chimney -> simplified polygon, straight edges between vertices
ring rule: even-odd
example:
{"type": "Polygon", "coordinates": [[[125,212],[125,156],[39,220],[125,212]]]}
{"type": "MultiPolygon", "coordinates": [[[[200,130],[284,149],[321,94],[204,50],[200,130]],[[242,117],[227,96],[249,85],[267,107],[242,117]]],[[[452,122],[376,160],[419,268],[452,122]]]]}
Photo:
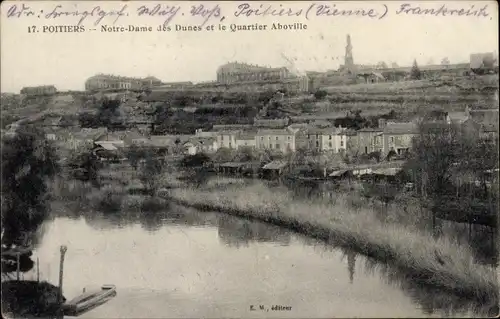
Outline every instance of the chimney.
{"type": "Polygon", "coordinates": [[[378,124],[379,128],[385,128],[386,124],[386,119],[382,118],[379,118],[378,120],[378,124]]]}

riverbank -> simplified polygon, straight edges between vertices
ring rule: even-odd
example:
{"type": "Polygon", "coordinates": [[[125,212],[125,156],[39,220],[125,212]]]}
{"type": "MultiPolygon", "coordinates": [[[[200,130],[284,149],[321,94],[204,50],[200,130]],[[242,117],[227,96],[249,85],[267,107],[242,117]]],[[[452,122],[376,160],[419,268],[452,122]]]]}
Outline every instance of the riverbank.
{"type": "Polygon", "coordinates": [[[306,202],[294,200],[290,194],[284,190],[267,188],[262,182],[251,185],[239,185],[220,188],[216,190],[200,188],[179,188],[170,190],[168,197],[176,203],[204,210],[215,210],[234,215],[263,221],[293,230],[300,233],[327,241],[330,241],[368,256],[404,269],[410,274],[413,280],[432,286],[448,290],[460,295],[476,299],[486,303],[498,299],[498,292],[496,275],[492,269],[475,263],[471,252],[465,247],[459,246],[444,238],[435,239],[429,234],[417,231],[413,227],[399,223],[381,222],[373,210],[350,204],[350,197],[340,196],[333,205],[316,200],[306,202]]]}

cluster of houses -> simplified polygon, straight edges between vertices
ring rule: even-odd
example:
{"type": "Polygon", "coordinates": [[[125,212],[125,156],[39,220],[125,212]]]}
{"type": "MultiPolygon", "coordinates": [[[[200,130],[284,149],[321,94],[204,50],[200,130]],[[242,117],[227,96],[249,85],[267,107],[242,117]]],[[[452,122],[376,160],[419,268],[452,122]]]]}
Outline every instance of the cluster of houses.
{"type": "MultiPolygon", "coordinates": [[[[420,133],[419,121],[407,122],[393,122],[382,119],[378,121],[378,127],[372,128],[364,128],[357,131],[340,126],[336,127],[327,121],[317,120],[306,123],[290,123],[289,117],[280,119],[255,119],[253,124],[242,124],[214,125],[210,132],[199,129],[192,135],[150,135],[139,130],[111,132],[104,128],[94,129],[80,129],[75,132],[64,130],[48,133],[47,138],[62,143],[61,147],[69,149],[76,149],[83,145],[97,146],[108,151],[114,151],[134,145],[170,149],[174,149],[187,155],[202,153],[208,154],[217,152],[221,148],[236,150],[244,148],[260,150],[268,150],[284,154],[294,152],[299,149],[321,153],[345,153],[357,155],[379,152],[381,157],[385,157],[391,152],[402,156],[411,149],[412,139],[420,133]]],[[[471,110],[467,108],[464,112],[450,112],[443,120],[431,122],[440,127],[451,125],[460,125],[468,133],[480,138],[486,138],[493,137],[498,134],[498,109],[471,110]]]]}
{"type": "MultiPolygon", "coordinates": [[[[323,153],[331,153],[368,154],[374,152],[379,152],[381,156],[387,156],[391,151],[401,156],[410,150],[413,138],[420,134],[420,121],[416,120],[411,122],[393,122],[380,119],[376,128],[364,128],[357,131],[343,127],[335,127],[330,122],[317,120],[307,123],[299,123],[289,124],[289,118],[283,119],[265,119],[255,120],[253,125],[215,125],[211,131],[207,132],[198,129],[194,136],[183,143],[187,154],[206,153],[216,152],[220,148],[238,149],[244,147],[274,150],[285,154],[301,149],[323,153]]],[[[490,138],[498,134],[498,109],[471,110],[467,108],[464,112],[450,112],[444,120],[431,122],[436,126],[445,127],[449,125],[458,125],[477,138],[490,138]]]]}

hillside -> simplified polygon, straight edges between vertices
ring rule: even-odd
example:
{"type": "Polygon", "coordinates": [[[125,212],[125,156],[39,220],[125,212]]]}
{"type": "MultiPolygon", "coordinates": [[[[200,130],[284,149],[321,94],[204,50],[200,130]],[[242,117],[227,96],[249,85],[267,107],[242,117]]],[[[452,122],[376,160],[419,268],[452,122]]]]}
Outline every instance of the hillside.
{"type": "MultiPolygon", "coordinates": [[[[267,116],[272,117],[292,116],[297,121],[317,118],[331,119],[345,116],[349,112],[362,111],[363,116],[377,116],[394,111],[395,116],[404,121],[436,109],[447,112],[464,110],[467,105],[473,108],[485,108],[498,107],[498,75],[487,75],[474,78],[466,77],[455,80],[423,81],[411,81],[388,83],[361,84],[323,88],[327,95],[319,99],[310,94],[285,96],[282,100],[269,102],[274,92],[220,94],[219,93],[165,92],[152,92],[148,94],[122,94],[115,97],[123,100],[117,114],[126,123],[139,122],[160,121],[159,132],[178,131],[182,125],[184,130],[189,133],[198,127],[208,128],[214,124],[249,124],[265,104],[267,116]]],[[[26,118],[37,120],[50,117],[62,117],[77,124],[78,113],[96,113],[103,94],[92,95],[84,92],[69,92],[50,96],[23,98],[19,96],[2,96],[2,128],[15,121],[26,118]]]]}
{"type": "Polygon", "coordinates": [[[386,83],[360,84],[345,86],[328,87],[321,89],[327,92],[327,96],[319,100],[311,96],[296,97],[285,102],[285,107],[290,110],[294,110],[304,116],[316,116],[333,117],[342,116],[351,111],[361,110],[366,115],[383,114],[393,110],[404,120],[434,110],[442,110],[447,112],[464,110],[467,105],[473,108],[486,108],[497,107],[498,89],[498,75],[488,75],[474,78],[464,77],[453,81],[449,80],[431,81],[427,80],[386,83]]]}

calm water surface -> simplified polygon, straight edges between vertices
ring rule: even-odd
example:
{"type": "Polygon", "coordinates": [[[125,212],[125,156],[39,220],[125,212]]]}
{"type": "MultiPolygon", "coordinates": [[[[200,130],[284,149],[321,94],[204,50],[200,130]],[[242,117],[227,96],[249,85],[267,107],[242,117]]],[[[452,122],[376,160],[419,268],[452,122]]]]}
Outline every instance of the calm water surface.
{"type": "Polygon", "coordinates": [[[115,318],[274,317],[417,317],[466,315],[457,309],[468,304],[451,296],[425,291],[408,282],[402,281],[396,272],[348,251],[334,248],[271,226],[215,213],[205,213],[174,206],[170,211],[148,217],[114,216],[91,213],[79,218],[57,217],[44,226],[44,236],[34,256],[40,259],[40,278],[58,284],[59,245],[68,245],[64,268],[64,295],[69,299],[78,295],[84,287],[91,288],[108,283],[117,285],[118,295],[107,303],[82,315],[88,318],[115,318]],[[292,311],[250,311],[251,305],[269,308],[274,305],[290,306],[292,311]]]}

